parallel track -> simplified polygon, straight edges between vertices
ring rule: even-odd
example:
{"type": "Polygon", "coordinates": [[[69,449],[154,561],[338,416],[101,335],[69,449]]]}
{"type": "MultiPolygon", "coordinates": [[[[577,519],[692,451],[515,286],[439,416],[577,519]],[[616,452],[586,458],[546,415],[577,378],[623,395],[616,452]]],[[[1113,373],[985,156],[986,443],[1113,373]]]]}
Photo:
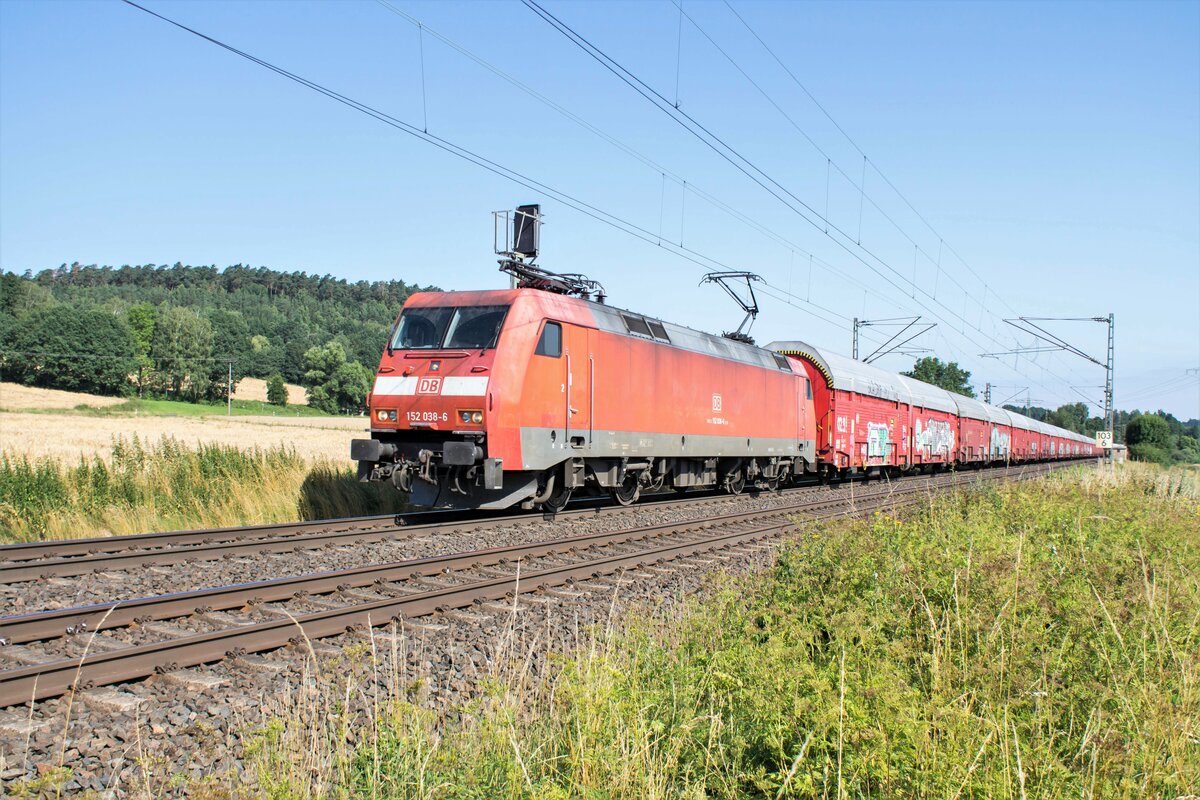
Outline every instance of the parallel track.
{"type": "Polygon", "coordinates": [[[652,507],[668,507],[706,502],[727,503],[731,496],[710,492],[699,493],[679,500],[672,495],[655,496],[629,507],[586,502],[557,514],[504,512],[483,516],[452,512],[424,512],[258,526],[30,543],[0,546],[0,585],[57,577],[71,577],[106,571],[218,559],[230,556],[288,552],[340,545],[387,541],[433,533],[477,530],[556,519],[629,513],[652,507]]]}
{"type": "MultiPolygon", "coordinates": [[[[637,527],[619,531],[384,564],[134,600],[0,618],[0,635],[12,643],[78,636],[86,644],[89,631],[109,630],[136,623],[334,592],[352,598],[352,588],[379,585],[510,565],[514,571],[501,577],[466,578],[464,585],[418,590],[397,587],[402,594],[310,613],[283,613],[279,619],[193,634],[0,671],[0,708],[59,695],[71,690],[140,679],[158,672],[222,660],[229,656],[274,649],[296,641],[339,635],[353,629],[380,625],[553,587],[777,536],[793,527],[796,513],[822,519],[916,503],[927,489],[977,483],[953,474],[883,487],[849,496],[820,498],[761,511],[724,514],[683,523],[637,527]],[[549,564],[528,573],[516,570],[523,560],[557,557],[571,559],[565,564],[549,564]],[[603,548],[617,551],[581,559],[584,551],[603,548]],[[633,546],[634,552],[620,552],[620,548],[633,546]]],[[[978,480],[1024,479],[1043,475],[1064,465],[1041,465],[976,475],[978,480]]]]}

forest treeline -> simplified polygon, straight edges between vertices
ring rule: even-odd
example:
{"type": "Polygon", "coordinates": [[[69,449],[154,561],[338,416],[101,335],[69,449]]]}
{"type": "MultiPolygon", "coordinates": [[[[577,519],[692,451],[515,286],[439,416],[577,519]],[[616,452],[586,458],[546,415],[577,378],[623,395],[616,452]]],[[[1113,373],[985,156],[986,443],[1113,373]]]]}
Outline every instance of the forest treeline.
{"type": "Polygon", "coordinates": [[[310,403],[330,411],[351,410],[365,396],[389,328],[410,293],[435,289],[395,280],[351,282],[330,276],[243,266],[142,265],[114,267],[74,264],[33,273],[0,275],[0,377],[32,385],[106,394],[166,397],[196,401],[224,400],[231,361],[235,386],[242,377],[276,377],[308,386],[310,403]]]}

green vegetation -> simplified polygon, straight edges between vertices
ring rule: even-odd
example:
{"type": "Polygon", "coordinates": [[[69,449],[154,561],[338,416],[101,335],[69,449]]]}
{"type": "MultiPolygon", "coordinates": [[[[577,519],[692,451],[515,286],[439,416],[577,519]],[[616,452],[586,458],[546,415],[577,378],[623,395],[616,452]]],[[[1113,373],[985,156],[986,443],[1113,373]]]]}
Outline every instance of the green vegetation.
{"type": "Polygon", "coordinates": [[[70,538],[126,533],[341,517],[402,510],[404,497],[390,486],[358,483],[350,469],[308,462],[289,448],[247,449],[208,444],[191,450],[168,437],[149,445],[136,438],[116,441],[111,459],[83,458],[73,467],[48,458],[34,462],[24,457],[0,453],[0,541],[27,541],[45,538],[70,538]]]}
{"type": "Polygon", "coordinates": [[[177,400],[131,398],[114,405],[100,407],[80,405],[72,409],[22,409],[20,413],[37,414],[66,414],[100,417],[125,416],[171,416],[194,417],[224,415],[231,411],[233,416],[248,416],[329,417],[328,413],[323,410],[303,405],[288,405],[285,410],[268,402],[234,399],[231,404],[224,401],[214,403],[208,402],[195,403],[177,400]]]}
{"type": "MultiPolygon", "coordinates": [[[[362,372],[374,367],[393,320],[411,292],[427,290],[398,281],[350,282],[334,278],[235,265],[228,268],[154,265],[111,267],[72,265],[33,274],[0,273],[0,372],[5,378],[48,388],[204,402],[224,400],[228,390],[231,361],[234,386],[244,376],[267,378],[277,373],[287,381],[305,384],[305,356],[311,349],[340,348],[345,366],[339,383],[355,385],[362,372]]],[[[332,411],[356,411],[362,402],[358,392],[338,390],[322,405],[332,411]]]]}
{"type": "Polygon", "coordinates": [[[333,414],[343,408],[361,408],[365,406],[366,395],[370,390],[374,374],[372,370],[357,362],[348,362],[343,347],[337,341],[332,341],[323,346],[310,348],[304,355],[305,381],[308,387],[308,404],[313,407],[333,414]]]}
{"type": "Polygon", "coordinates": [[[99,394],[122,395],[130,392],[128,376],[136,367],[133,335],[123,320],[99,309],[55,306],[36,310],[23,319],[21,325],[13,324],[9,347],[26,355],[5,365],[4,374],[11,379],[28,385],[99,394]]]}
{"type": "Polygon", "coordinates": [[[964,370],[955,362],[943,362],[938,358],[930,356],[917,359],[912,370],[901,374],[939,387],[951,392],[974,398],[976,394],[970,383],[971,371],[964,370]]]}
{"type": "Polygon", "coordinates": [[[278,373],[267,379],[267,402],[272,405],[284,407],[288,405],[289,393],[282,375],[278,373]]]}
{"type": "MultiPolygon", "coordinates": [[[[1149,412],[1117,410],[1114,414],[1114,435],[1117,441],[1127,444],[1131,458],[1163,465],[1200,463],[1200,419],[1191,419],[1184,423],[1166,411],[1149,412]]],[[[1035,406],[1025,408],[1006,404],[1005,408],[1086,435],[1092,435],[1097,431],[1105,429],[1105,421],[1100,417],[1089,417],[1087,404],[1073,402],[1053,411],[1035,406]]]]}
{"type": "Polygon", "coordinates": [[[510,644],[475,702],[434,714],[414,699],[421,691],[373,663],[369,647],[328,672],[325,685],[298,693],[295,705],[260,729],[250,748],[260,789],[275,797],[534,798],[1024,797],[1073,798],[1178,797],[1200,786],[1200,586],[1199,481],[1195,475],[1130,464],[1114,472],[1084,468],[1037,482],[942,498],[902,518],[877,513],[871,520],[806,525],[769,574],[730,581],[715,594],[668,613],[633,613],[624,627],[580,639],[569,657],[540,648],[546,668],[530,669],[536,655],[510,644]],[[365,723],[348,712],[343,698],[373,696],[375,680],[391,684],[391,700],[375,700],[376,716],[365,723]]]}

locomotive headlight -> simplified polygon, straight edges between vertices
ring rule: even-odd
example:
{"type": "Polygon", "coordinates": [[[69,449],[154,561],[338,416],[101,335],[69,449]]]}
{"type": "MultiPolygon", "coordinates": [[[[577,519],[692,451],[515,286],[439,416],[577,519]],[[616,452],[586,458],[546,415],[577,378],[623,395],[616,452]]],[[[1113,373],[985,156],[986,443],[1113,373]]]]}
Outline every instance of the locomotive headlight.
{"type": "Polygon", "coordinates": [[[481,424],[483,421],[483,412],[478,410],[458,410],[458,417],[461,422],[465,424],[481,424]]]}
{"type": "Polygon", "coordinates": [[[376,416],[379,421],[386,421],[388,416],[386,410],[381,409],[376,412],[376,416]]]}
{"type": "Polygon", "coordinates": [[[480,411],[474,411],[471,415],[471,421],[476,424],[481,424],[483,421],[483,413],[480,411]]]}
{"type": "Polygon", "coordinates": [[[388,413],[389,421],[396,422],[398,417],[397,416],[397,410],[390,410],[388,413]]]}

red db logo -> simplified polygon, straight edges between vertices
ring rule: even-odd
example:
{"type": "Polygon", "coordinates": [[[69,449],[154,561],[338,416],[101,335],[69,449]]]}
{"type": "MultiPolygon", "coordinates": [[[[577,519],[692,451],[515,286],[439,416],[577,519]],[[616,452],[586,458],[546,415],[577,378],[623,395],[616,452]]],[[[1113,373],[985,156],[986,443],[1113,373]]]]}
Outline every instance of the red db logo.
{"type": "Polygon", "coordinates": [[[417,392],[420,394],[440,394],[442,377],[424,377],[419,380],[417,392]]]}

